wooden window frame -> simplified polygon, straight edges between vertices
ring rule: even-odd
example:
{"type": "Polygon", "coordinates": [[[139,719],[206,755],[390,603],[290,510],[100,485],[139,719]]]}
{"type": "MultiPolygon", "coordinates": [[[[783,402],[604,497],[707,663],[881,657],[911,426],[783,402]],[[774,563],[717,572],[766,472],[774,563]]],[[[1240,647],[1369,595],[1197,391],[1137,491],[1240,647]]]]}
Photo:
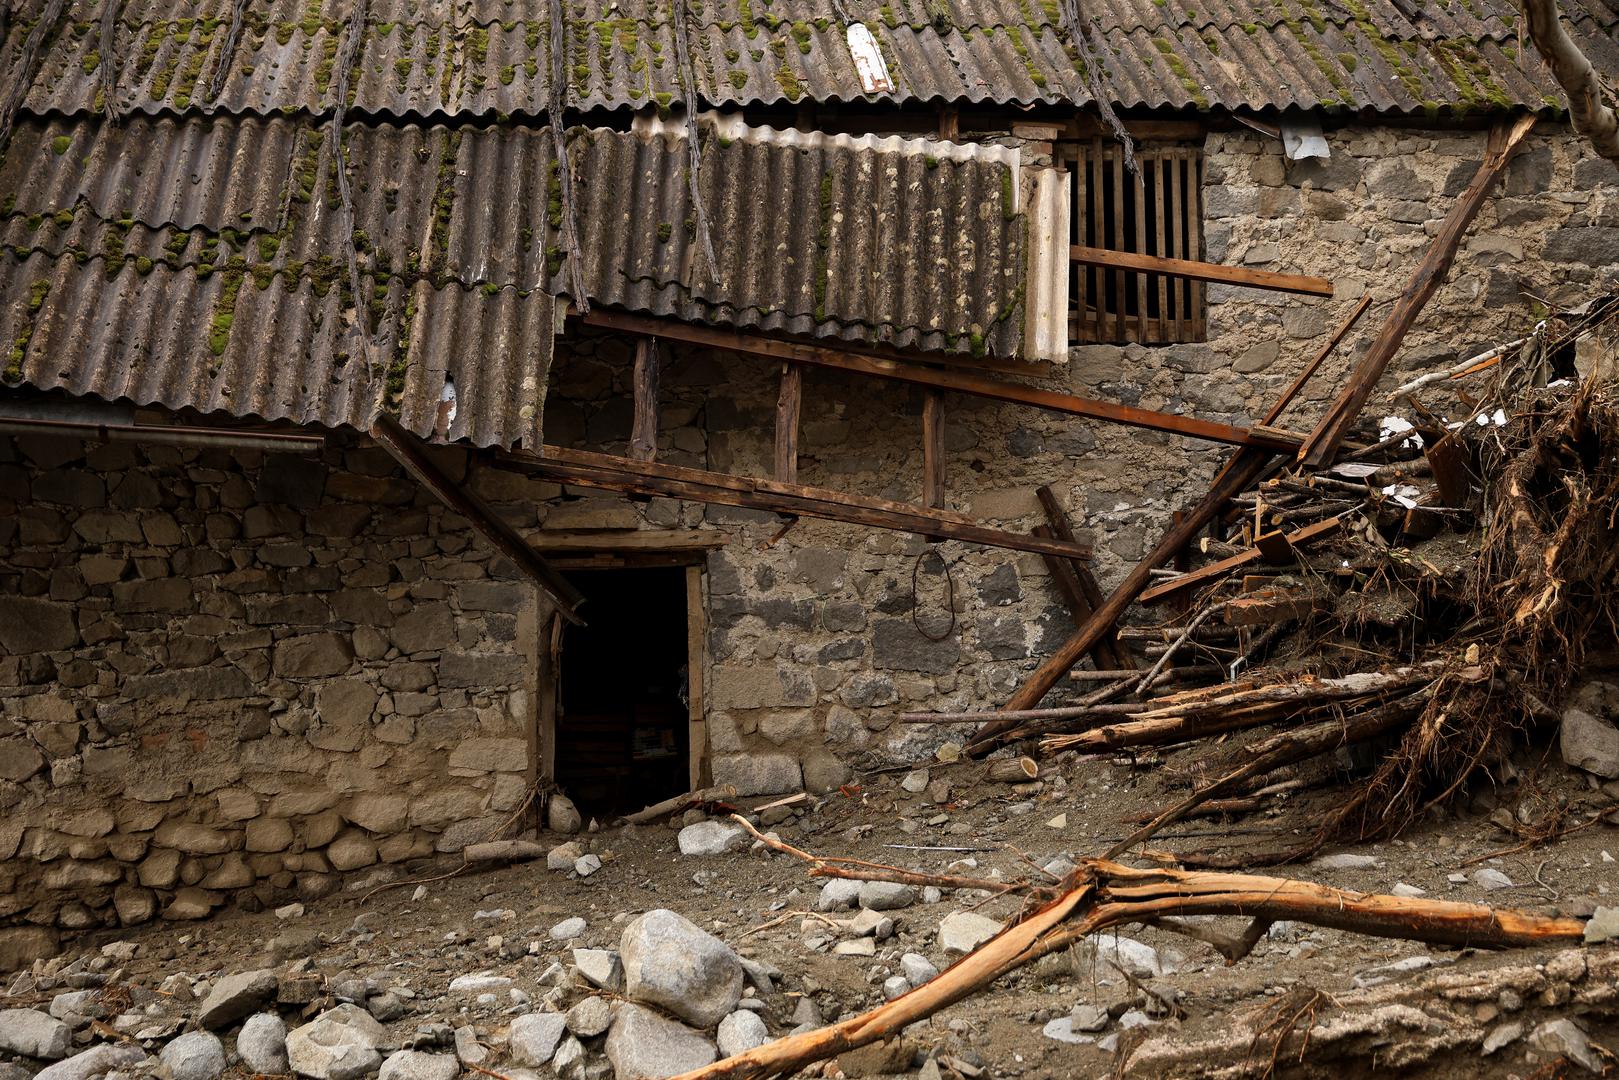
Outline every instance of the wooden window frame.
{"type": "MultiPolygon", "coordinates": [[[[1179,142],[1138,143],[1135,152],[1139,173],[1126,171],[1118,142],[1097,135],[1087,139],[1057,142],[1055,160],[1072,173],[1070,234],[1073,245],[1191,261],[1203,261],[1203,152],[1198,144],[1179,142]],[[1135,198],[1124,197],[1133,185],[1135,198]]],[[[1207,290],[1204,281],[1156,273],[1070,263],[1069,343],[1166,345],[1207,340],[1207,290]]]]}

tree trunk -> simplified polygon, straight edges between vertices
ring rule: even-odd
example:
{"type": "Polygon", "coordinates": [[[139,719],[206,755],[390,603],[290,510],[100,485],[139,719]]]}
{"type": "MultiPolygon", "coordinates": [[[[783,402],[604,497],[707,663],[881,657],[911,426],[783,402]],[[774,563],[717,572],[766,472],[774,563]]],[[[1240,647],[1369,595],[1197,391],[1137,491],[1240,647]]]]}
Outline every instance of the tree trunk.
{"type": "Polygon", "coordinates": [[[1557,10],[1556,0],[1523,0],[1530,35],[1534,44],[1567,96],[1574,130],[1589,139],[1599,155],[1619,166],[1619,115],[1602,101],[1602,83],[1592,64],[1565,30],[1557,10]]]}

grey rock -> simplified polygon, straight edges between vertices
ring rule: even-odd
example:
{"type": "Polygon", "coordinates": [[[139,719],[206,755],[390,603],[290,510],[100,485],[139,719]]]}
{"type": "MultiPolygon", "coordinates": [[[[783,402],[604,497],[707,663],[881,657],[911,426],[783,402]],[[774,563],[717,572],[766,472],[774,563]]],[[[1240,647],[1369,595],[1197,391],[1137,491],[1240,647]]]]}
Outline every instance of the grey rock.
{"type": "Polygon", "coordinates": [[[575,968],[586,981],[599,988],[617,992],[624,988],[624,971],[619,955],[611,950],[599,949],[575,949],[572,954],[575,968]]]}
{"type": "Polygon", "coordinates": [[[597,996],[590,996],[581,1000],[566,1013],[565,1018],[568,1031],[581,1038],[590,1038],[601,1034],[610,1028],[612,1020],[612,1009],[604,998],[597,996]]]}
{"type": "Polygon", "coordinates": [[[1082,947],[1085,955],[1105,970],[1112,963],[1116,963],[1132,975],[1142,978],[1162,976],[1167,970],[1158,952],[1150,946],[1133,939],[1108,933],[1085,941],[1082,947]]]}
{"type": "Polygon", "coordinates": [[[1584,941],[1589,944],[1601,943],[1619,937],[1619,907],[1604,907],[1598,906],[1585,926],[1584,941]]]}
{"type": "Polygon", "coordinates": [[[770,1041],[769,1032],[762,1018],[752,1011],[738,1010],[725,1017],[719,1024],[716,1035],[719,1053],[722,1057],[729,1057],[746,1052],[770,1041]]]}
{"type": "Polygon", "coordinates": [[[59,994],[50,1001],[49,1010],[51,1016],[68,1024],[75,1029],[84,1026],[92,1019],[101,1018],[106,1010],[98,1002],[99,992],[92,990],[82,990],[59,994]]]}
{"type": "Polygon", "coordinates": [[[1496,890],[1513,887],[1513,883],[1508,875],[1498,870],[1491,868],[1480,868],[1471,874],[1471,879],[1476,886],[1488,890],[1496,890]]]}
{"type": "Polygon", "coordinates": [[[40,1011],[23,1009],[0,1010],[0,1050],[25,1057],[49,1060],[61,1059],[67,1055],[71,1039],[71,1030],[67,1024],[40,1011]]]}
{"type": "Polygon", "coordinates": [[[1491,1030],[1482,1043],[1481,1050],[1482,1056],[1489,1056],[1521,1038],[1525,1030],[1525,1024],[1520,1020],[1513,1020],[1502,1023],[1491,1030]]]}
{"type": "Polygon", "coordinates": [[[1071,1017],[1058,1017],[1047,1022],[1042,1029],[1042,1034],[1048,1038],[1068,1044],[1089,1044],[1095,1041],[1092,1036],[1076,1032],[1073,1028],[1071,1017]]]}
{"type": "Polygon", "coordinates": [[[278,979],[272,970],[262,969],[225,976],[216,981],[198,1011],[197,1020],[203,1027],[213,1030],[221,1029],[252,1013],[277,993],[278,979]]]}
{"type": "Polygon", "coordinates": [[[582,816],[573,802],[565,796],[559,793],[550,795],[547,805],[547,822],[551,831],[566,834],[574,834],[579,832],[583,825],[582,816]]]}
{"type": "Polygon", "coordinates": [[[621,1008],[605,1043],[605,1053],[615,1072],[616,1080],[660,1080],[709,1065],[716,1060],[716,1047],[701,1033],[634,1004],[625,1004],[621,1008]]]}
{"type": "Polygon", "coordinates": [[[409,1011],[404,1000],[392,992],[385,992],[368,998],[364,1003],[364,1007],[378,1021],[385,1024],[400,1019],[409,1011]]]}
{"type": "Polygon", "coordinates": [[[802,790],[802,773],[798,758],[788,754],[771,754],[749,753],[717,755],[712,761],[713,779],[716,785],[727,784],[735,787],[739,796],[782,794],[802,790]]]}
{"type": "Polygon", "coordinates": [[[587,928],[587,923],[584,918],[576,916],[564,920],[552,926],[549,932],[551,939],[558,941],[568,941],[583,935],[587,928]]]}
{"type": "Polygon", "coordinates": [[[136,1067],[148,1060],[145,1051],[138,1045],[103,1043],[49,1066],[37,1074],[33,1080],[43,1077],[47,1080],[91,1080],[112,1071],[136,1067]]]}
{"type": "Polygon", "coordinates": [[[1600,1074],[1604,1071],[1603,1059],[1593,1050],[1586,1034],[1571,1020],[1563,1018],[1545,1022],[1534,1029],[1528,1037],[1529,1045],[1547,1053],[1564,1056],[1576,1062],[1593,1073],[1600,1074]]]}
{"type": "Polygon", "coordinates": [[[884,911],[895,910],[906,907],[915,902],[916,891],[909,884],[880,881],[867,881],[860,884],[858,899],[860,906],[873,911],[884,911]]]}
{"type": "Polygon", "coordinates": [[[671,910],[657,908],[638,917],[625,928],[619,947],[625,974],[625,991],[628,997],[664,1008],[681,1018],[706,1029],[733,1011],[740,997],[744,974],[737,956],[729,946],[671,910]]]}
{"type": "Polygon", "coordinates": [[[1410,898],[1418,897],[1426,894],[1426,891],[1420,887],[1401,882],[1395,884],[1391,890],[1392,895],[1410,898]]]}
{"type": "Polygon", "coordinates": [[[925,957],[916,953],[905,953],[900,958],[900,971],[912,986],[920,986],[937,976],[938,971],[935,965],[925,957]]]}
{"type": "Polygon", "coordinates": [[[1082,1003],[1075,1006],[1070,1015],[1070,1020],[1073,1030],[1081,1032],[1097,1032],[1103,1030],[1108,1023],[1109,1015],[1107,1010],[1093,1004],[1082,1003]]]}
{"type": "Polygon", "coordinates": [[[1151,1026],[1154,1022],[1145,1012],[1139,1009],[1129,1009],[1120,1016],[1119,1023],[1120,1028],[1126,1030],[1143,1027],[1151,1026]]]}
{"type": "Polygon", "coordinates": [[[1563,711],[1560,728],[1560,750],[1565,763],[1605,779],[1619,778],[1619,729],[1607,720],[1576,706],[1570,706],[1563,711]]]}
{"type": "Polygon", "coordinates": [[[687,856],[718,856],[740,849],[747,840],[747,834],[740,828],[715,821],[704,821],[687,826],[679,831],[677,841],[680,853],[687,856]]]}
{"type": "Polygon", "coordinates": [[[380,1049],[389,1045],[389,1037],[385,1029],[363,1009],[353,1004],[342,1004],[319,1015],[315,1020],[292,1031],[287,1038],[286,1047],[290,1066],[297,1074],[319,1080],[355,1080],[378,1068],[381,1062],[380,1049]]]}
{"type": "Polygon", "coordinates": [[[466,993],[473,994],[503,990],[512,986],[513,981],[510,977],[496,975],[486,971],[466,974],[453,978],[447,987],[451,993],[466,993]]]}
{"type": "Polygon", "coordinates": [[[215,1080],[224,1072],[226,1061],[223,1046],[218,1038],[210,1032],[194,1031],[180,1036],[166,1045],[160,1053],[160,1068],[170,1080],[215,1080]]]}
{"type": "Polygon", "coordinates": [[[391,1055],[382,1063],[378,1080],[455,1080],[461,1070],[460,1063],[453,1054],[436,1054],[413,1050],[401,1050],[391,1055]]]}
{"type": "Polygon", "coordinates": [[[824,884],[816,902],[816,910],[823,912],[852,908],[858,903],[862,882],[848,879],[831,879],[824,884]]]}
{"type": "Polygon", "coordinates": [[[1337,853],[1313,859],[1310,864],[1312,868],[1324,870],[1368,870],[1380,866],[1380,860],[1373,856],[1349,853],[1337,853]]]}
{"type": "Polygon", "coordinates": [[[566,1030],[566,1017],[559,1013],[533,1013],[516,1018],[511,1022],[509,1049],[513,1060],[519,1065],[536,1066],[547,1064],[551,1059],[566,1030]]]}
{"type": "Polygon", "coordinates": [[[453,1040],[456,1056],[462,1062],[468,1064],[480,1064],[488,1058],[490,1052],[478,1041],[475,1031],[469,1026],[462,1026],[454,1029],[453,1040]]]}
{"type": "Polygon", "coordinates": [[[280,1075],[289,1072],[286,1046],[287,1032],[285,1024],[276,1013],[256,1013],[247,1019],[237,1036],[236,1050],[244,1065],[255,1074],[280,1075]]]}
{"type": "Polygon", "coordinates": [[[573,868],[576,862],[584,853],[579,843],[575,841],[571,841],[552,848],[547,853],[546,860],[547,870],[565,872],[573,868]]]}
{"type": "Polygon", "coordinates": [[[590,876],[601,869],[603,864],[599,856],[593,853],[588,853],[576,860],[574,866],[575,873],[581,878],[590,876]]]}
{"type": "Polygon", "coordinates": [[[1542,252],[1542,259],[1547,262],[1575,263],[1590,266],[1609,266],[1619,263],[1619,227],[1599,226],[1563,228],[1549,234],[1542,252]]]}
{"type": "Polygon", "coordinates": [[[891,1001],[909,992],[912,987],[908,980],[902,975],[894,975],[884,980],[882,989],[885,1001],[891,1001]]]}
{"type": "Polygon", "coordinates": [[[579,1039],[569,1034],[559,1045],[553,1056],[551,1066],[554,1072],[565,1080],[572,1080],[582,1072],[586,1061],[586,1051],[579,1039]]]}
{"type": "Polygon", "coordinates": [[[945,952],[963,954],[969,953],[999,933],[1003,928],[1001,922],[976,912],[954,912],[943,919],[939,925],[938,942],[945,952]]]}

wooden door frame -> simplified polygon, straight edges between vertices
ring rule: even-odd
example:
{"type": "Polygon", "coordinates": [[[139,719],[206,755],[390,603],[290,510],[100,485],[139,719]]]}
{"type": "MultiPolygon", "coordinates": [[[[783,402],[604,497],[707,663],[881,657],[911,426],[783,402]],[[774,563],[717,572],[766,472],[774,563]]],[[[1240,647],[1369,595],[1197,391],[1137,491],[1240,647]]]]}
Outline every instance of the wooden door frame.
{"type": "MultiPolygon", "coordinates": [[[[728,544],[729,536],[711,531],[647,530],[623,533],[534,535],[533,546],[547,552],[550,563],[558,570],[601,570],[683,566],[688,680],[688,778],[693,789],[706,785],[711,775],[706,719],[707,618],[704,592],[708,552],[728,544]]],[[[539,633],[536,719],[530,770],[533,781],[565,785],[566,779],[556,776],[556,763],[559,672],[561,660],[562,625],[560,615],[553,610],[539,633]]],[[[587,606],[580,610],[587,623],[590,617],[587,606]]]]}

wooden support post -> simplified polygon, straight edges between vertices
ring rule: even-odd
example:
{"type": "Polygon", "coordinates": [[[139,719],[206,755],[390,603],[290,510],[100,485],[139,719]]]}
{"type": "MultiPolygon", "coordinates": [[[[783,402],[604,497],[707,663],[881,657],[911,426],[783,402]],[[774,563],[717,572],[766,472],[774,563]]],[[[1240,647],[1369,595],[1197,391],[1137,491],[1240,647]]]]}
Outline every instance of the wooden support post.
{"type": "Polygon", "coordinates": [[[773,478],[782,483],[796,483],[798,474],[798,455],[802,386],[802,368],[796,363],[784,363],[782,367],[776,417],[773,478]]]}
{"type": "Polygon", "coordinates": [[[945,460],[943,394],[935,389],[923,390],[922,425],[923,457],[922,501],[925,506],[942,509],[945,504],[945,485],[946,469],[945,460]]]}
{"type": "Polygon", "coordinates": [[[1372,343],[1341,392],[1298,452],[1298,461],[1313,468],[1330,461],[1422,310],[1445,279],[1464,235],[1525,136],[1536,122],[1535,114],[1527,114],[1508,127],[1498,125],[1489,136],[1486,155],[1469,186],[1457,200],[1372,343]]]}
{"type": "MultiPolygon", "coordinates": [[[[1078,627],[1083,624],[1104,601],[1099,586],[1088,566],[1081,562],[1047,557],[1046,562],[1049,570],[1068,600],[1078,627]]],[[[1128,670],[1136,667],[1128,649],[1120,644],[1115,630],[1111,627],[1090,652],[1098,668],[1112,670],[1128,670]]],[[[1048,522],[1044,532],[1059,539],[1073,541],[1074,533],[1065,511],[1048,485],[1042,485],[1036,492],[1048,522]]]]}
{"type": "Polygon", "coordinates": [[[1075,245],[1070,248],[1071,262],[1111,269],[1114,279],[1122,279],[1122,270],[1141,271],[1200,281],[1325,297],[1333,296],[1334,287],[1328,280],[1310,276],[1284,274],[1256,269],[1126,252],[1120,250],[1075,245]]]}
{"type": "Polygon", "coordinates": [[[635,460],[650,461],[655,460],[657,443],[660,345],[655,337],[641,337],[636,344],[633,378],[633,417],[629,456],[635,460]]]}
{"type": "Polygon", "coordinates": [[[426,487],[450,509],[460,515],[498,551],[509,559],[548,597],[562,617],[575,624],[584,625],[576,610],[583,599],[577,590],[538,554],[515,529],[495,513],[475,495],[454,482],[427,454],[419,439],[386,413],[379,413],[370,430],[371,436],[399,462],[411,476],[426,487]]]}

